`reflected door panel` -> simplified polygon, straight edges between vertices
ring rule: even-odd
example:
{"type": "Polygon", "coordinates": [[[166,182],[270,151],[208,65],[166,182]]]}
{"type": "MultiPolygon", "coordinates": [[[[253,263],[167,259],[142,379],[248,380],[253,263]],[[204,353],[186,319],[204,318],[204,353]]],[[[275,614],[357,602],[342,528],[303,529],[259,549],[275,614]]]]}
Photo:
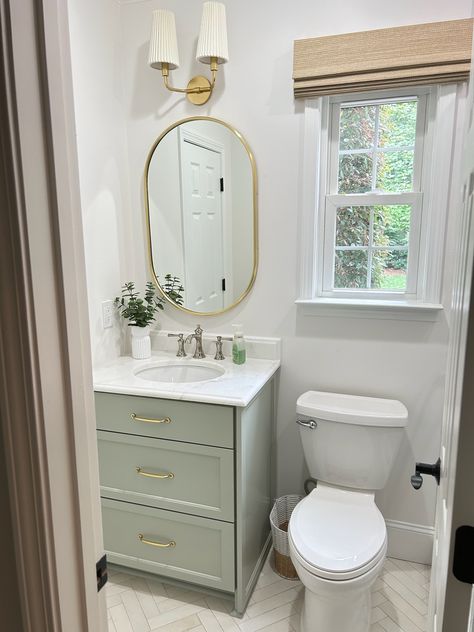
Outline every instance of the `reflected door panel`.
{"type": "Polygon", "coordinates": [[[181,163],[184,263],[184,286],[186,290],[186,304],[189,309],[200,312],[213,312],[221,310],[224,306],[222,283],[224,276],[223,253],[222,206],[220,186],[222,154],[191,142],[181,136],[181,163]]]}

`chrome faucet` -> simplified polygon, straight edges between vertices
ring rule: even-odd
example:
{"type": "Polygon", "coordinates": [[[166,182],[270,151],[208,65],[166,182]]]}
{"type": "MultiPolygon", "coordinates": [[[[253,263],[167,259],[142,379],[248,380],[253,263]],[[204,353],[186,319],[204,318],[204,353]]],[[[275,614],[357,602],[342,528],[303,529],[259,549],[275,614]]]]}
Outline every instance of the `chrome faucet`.
{"type": "Polygon", "coordinates": [[[185,341],[186,343],[190,343],[194,339],[196,343],[195,350],[193,356],[193,358],[197,359],[201,359],[206,357],[203,350],[202,343],[202,338],[203,330],[199,324],[198,324],[193,334],[188,335],[185,341]]]}

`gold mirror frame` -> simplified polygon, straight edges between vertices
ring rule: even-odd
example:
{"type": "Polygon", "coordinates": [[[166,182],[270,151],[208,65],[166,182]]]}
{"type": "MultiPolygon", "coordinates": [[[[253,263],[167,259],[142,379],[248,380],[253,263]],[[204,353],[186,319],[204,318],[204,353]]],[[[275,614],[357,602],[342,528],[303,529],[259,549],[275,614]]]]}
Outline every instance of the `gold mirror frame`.
{"type": "Polygon", "coordinates": [[[147,240],[148,260],[152,279],[166,301],[178,309],[184,312],[200,316],[215,316],[226,312],[238,305],[249,293],[254,285],[257,273],[259,252],[258,245],[258,205],[257,173],[255,161],[253,154],[246,140],[238,130],[224,121],[213,117],[201,116],[183,118],[165,129],[152,146],[147,157],[144,174],[144,187],[147,240]],[[150,164],[154,153],[161,140],[171,131],[182,124],[189,122],[206,120],[221,124],[231,131],[241,142],[248,155],[251,167],[253,188],[253,250],[254,258],[252,274],[250,281],[246,289],[233,304],[220,310],[212,312],[198,312],[176,304],[168,296],[160,284],[154,268],[149,201],[148,178],[150,164]]]}

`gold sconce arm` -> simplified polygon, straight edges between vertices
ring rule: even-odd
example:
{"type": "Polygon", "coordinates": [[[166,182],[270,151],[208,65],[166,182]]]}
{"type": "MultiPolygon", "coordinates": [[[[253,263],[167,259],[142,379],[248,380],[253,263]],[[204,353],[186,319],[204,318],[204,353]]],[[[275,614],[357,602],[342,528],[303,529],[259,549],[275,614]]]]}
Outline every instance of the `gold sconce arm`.
{"type": "Polygon", "coordinates": [[[171,85],[169,81],[169,63],[162,63],[162,74],[165,86],[169,91],[186,94],[187,99],[192,103],[196,105],[202,105],[208,101],[211,95],[215,85],[218,67],[217,58],[212,57],[210,67],[212,76],[211,80],[201,75],[197,75],[190,80],[186,88],[177,88],[171,85]]]}

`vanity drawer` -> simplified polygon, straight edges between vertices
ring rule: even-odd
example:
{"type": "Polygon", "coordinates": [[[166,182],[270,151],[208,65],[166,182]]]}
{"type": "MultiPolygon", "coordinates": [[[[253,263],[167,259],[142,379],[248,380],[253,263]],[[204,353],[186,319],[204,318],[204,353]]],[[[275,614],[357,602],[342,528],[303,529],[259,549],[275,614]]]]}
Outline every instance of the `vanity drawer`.
{"type": "Polygon", "coordinates": [[[101,496],[228,521],[232,521],[234,516],[233,451],[228,449],[180,442],[176,442],[108,432],[98,431],[101,496]]]}
{"type": "Polygon", "coordinates": [[[233,591],[235,586],[234,573],[234,528],[232,524],[113,500],[102,499],[102,508],[105,548],[110,562],[226,591],[233,591]],[[149,543],[168,544],[174,542],[174,546],[160,547],[149,543]],[[143,540],[138,537],[141,533],[143,540]]]}
{"type": "Polygon", "coordinates": [[[127,395],[95,392],[97,429],[158,438],[183,441],[229,448],[233,448],[233,408],[226,406],[127,395]]]}

